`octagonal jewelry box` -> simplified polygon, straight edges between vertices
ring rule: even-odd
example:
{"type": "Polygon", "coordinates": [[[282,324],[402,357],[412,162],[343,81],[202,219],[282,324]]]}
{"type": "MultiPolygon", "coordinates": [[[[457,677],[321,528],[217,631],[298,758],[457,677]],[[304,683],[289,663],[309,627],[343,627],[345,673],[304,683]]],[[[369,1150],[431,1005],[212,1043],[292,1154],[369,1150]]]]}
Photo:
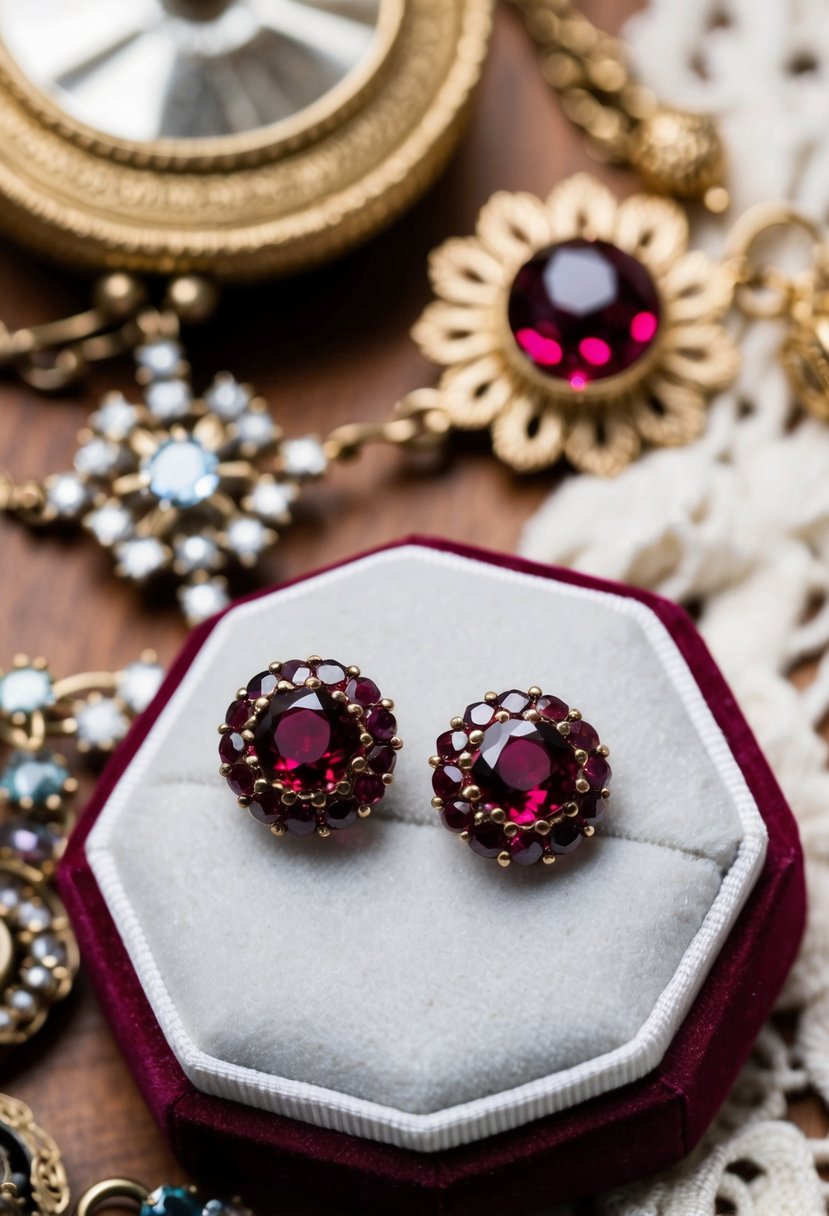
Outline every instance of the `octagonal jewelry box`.
{"type": "Polygon", "coordinates": [[[68,849],[59,878],[88,970],[139,1086],[178,1158],[193,1173],[247,1190],[265,1212],[292,1204],[333,1213],[523,1213],[661,1169],[687,1155],[715,1116],[777,995],[800,942],[805,906],[802,858],[795,825],[767,764],[695,628],[682,609],[646,592],[438,540],[411,538],[242,601],[193,632],[154,702],[109,765],[68,849]],[[314,653],[360,665],[394,700],[403,742],[393,786],[370,820],[327,838],[275,838],[237,805],[217,773],[216,728],[237,687],[270,662],[314,653]],[[606,819],[593,838],[554,867],[498,868],[443,830],[432,806],[428,758],[448,719],[487,690],[536,685],[578,706],[611,748],[615,782],[606,819]]]}

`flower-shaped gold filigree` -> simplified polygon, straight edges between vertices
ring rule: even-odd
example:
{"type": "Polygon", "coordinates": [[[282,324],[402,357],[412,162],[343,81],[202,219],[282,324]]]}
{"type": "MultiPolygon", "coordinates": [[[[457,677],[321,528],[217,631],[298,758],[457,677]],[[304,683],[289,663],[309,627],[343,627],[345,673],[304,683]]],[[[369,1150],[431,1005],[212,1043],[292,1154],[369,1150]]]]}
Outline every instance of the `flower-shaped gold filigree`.
{"type": "Polygon", "coordinates": [[[640,193],[621,202],[595,178],[581,173],[560,183],[544,201],[528,194],[496,193],[481,210],[475,236],[449,240],[431,254],[430,275],[436,295],[412,331],[425,356],[445,368],[439,384],[439,398],[455,427],[473,430],[490,428],[495,455],[519,472],[544,469],[563,456],[578,470],[614,475],[636,457],[643,444],[680,445],[695,439],[703,430],[707,397],[729,384],[736,373],[739,355],[720,321],[732,302],[733,274],[700,251],[687,251],[688,227],[684,212],[672,201],[640,193]]]}

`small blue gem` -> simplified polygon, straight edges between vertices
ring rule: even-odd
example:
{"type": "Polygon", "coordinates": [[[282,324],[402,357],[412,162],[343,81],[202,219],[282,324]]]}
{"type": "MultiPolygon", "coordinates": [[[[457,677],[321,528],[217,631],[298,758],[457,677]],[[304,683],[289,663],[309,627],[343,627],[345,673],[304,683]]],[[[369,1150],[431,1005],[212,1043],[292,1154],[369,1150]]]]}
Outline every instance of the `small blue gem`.
{"type": "Polygon", "coordinates": [[[155,497],[180,508],[192,507],[210,497],[219,486],[220,478],[217,468],[219,461],[217,455],[204,447],[195,439],[171,439],[161,445],[148,461],[146,467],[150,477],[150,488],[155,497]]]}
{"type": "Polygon", "coordinates": [[[145,1203],[141,1206],[140,1216],[202,1216],[203,1208],[202,1202],[190,1191],[182,1187],[160,1187],[150,1195],[145,1203]]]}
{"type": "Polygon", "coordinates": [[[33,753],[18,751],[13,753],[4,769],[0,770],[0,788],[13,804],[19,804],[26,799],[31,799],[35,805],[44,805],[50,796],[63,793],[63,786],[70,774],[64,761],[54,759],[51,753],[43,751],[33,753]]]}

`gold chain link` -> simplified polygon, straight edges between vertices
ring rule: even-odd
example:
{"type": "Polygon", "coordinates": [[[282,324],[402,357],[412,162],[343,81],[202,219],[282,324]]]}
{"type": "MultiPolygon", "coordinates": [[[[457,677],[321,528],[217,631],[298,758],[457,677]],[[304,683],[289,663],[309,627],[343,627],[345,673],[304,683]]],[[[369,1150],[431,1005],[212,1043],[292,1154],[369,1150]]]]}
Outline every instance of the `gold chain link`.
{"type": "Polygon", "coordinates": [[[559,96],[565,114],[586,136],[589,150],[603,160],[629,165],[642,176],[648,189],[680,198],[702,200],[711,211],[724,211],[729,199],[723,186],[724,152],[715,123],[710,117],[665,106],[631,72],[622,42],[598,29],[568,0],[508,0],[522,15],[529,33],[538,48],[543,76],[559,96]]]}
{"type": "Polygon", "coordinates": [[[433,389],[420,389],[408,394],[395,405],[391,418],[379,421],[345,423],[330,433],[325,442],[325,451],[329,460],[346,461],[356,458],[368,443],[386,443],[408,450],[427,450],[441,445],[451,428],[448,413],[440,403],[439,393],[433,389]]]}

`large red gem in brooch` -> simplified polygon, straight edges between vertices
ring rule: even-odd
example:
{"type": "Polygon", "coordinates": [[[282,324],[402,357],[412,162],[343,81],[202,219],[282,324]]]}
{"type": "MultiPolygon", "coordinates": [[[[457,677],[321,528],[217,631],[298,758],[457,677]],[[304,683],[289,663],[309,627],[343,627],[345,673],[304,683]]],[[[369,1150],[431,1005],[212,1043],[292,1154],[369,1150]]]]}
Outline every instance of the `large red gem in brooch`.
{"type": "Polygon", "coordinates": [[[658,336],[661,314],[660,300],[654,281],[643,263],[609,242],[579,238],[559,242],[537,254],[517,272],[508,299],[508,322],[517,345],[532,365],[546,376],[567,381],[572,389],[583,392],[592,382],[625,373],[647,354],[658,336]]]}

